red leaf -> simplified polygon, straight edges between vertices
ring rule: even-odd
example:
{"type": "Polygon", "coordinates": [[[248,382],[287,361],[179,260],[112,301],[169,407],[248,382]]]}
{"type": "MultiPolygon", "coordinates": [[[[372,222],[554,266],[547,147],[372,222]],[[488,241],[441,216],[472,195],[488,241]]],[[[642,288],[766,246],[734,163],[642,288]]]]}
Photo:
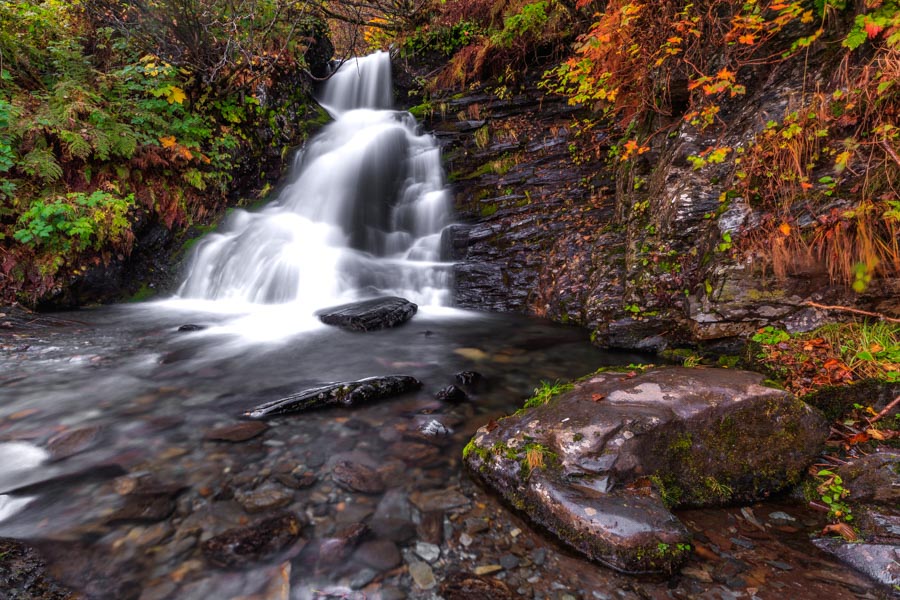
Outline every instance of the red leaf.
{"type": "Polygon", "coordinates": [[[875,38],[883,29],[883,27],[874,21],[867,19],[865,24],[865,28],[867,35],[869,39],[875,38]]]}

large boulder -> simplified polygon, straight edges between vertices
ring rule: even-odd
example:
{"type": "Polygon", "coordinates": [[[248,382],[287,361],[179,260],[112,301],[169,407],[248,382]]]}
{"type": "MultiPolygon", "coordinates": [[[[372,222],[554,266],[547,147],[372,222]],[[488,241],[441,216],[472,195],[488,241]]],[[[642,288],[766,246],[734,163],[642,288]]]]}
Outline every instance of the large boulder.
{"type": "Polygon", "coordinates": [[[691,543],[686,529],[667,509],[682,506],[710,506],[759,500],[798,482],[827,437],[827,424],[819,412],[782,390],[766,386],[762,375],[738,370],[665,368],[641,373],[599,373],[577,383],[573,389],[537,407],[482,427],[464,451],[465,462],[474,474],[532,520],[590,558],[618,570],[631,573],[673,571],[684,559],[691,543]]]}
{"type": "Polygon", "coordinates": [[[344,329],[363,332],[393,327],[403,324],[414,316],[418,309],[417,305],[403,298],[397,297],[384,297],[365,301],[351,303],[319,310],[316,314],[323,323],[340,327],[344,329]]]}

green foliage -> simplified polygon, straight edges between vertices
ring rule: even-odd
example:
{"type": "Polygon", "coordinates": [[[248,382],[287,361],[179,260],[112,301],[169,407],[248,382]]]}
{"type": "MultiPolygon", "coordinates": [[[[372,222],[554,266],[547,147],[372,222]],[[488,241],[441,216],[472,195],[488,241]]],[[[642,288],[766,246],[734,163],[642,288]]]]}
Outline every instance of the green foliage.
{"type": "Polygon", "coordinates": [[[753,335],[751,339],[753,341],[763,345],[775,345],[790,339],[790,334],[783,330],[770,326],[766,326],[753,335]]]}
{"type": "Polygon", "coordinates": [[[562,393],[572,390],[575,386],[570,382],[565,383],[558,381],[552,383],[545,381],[541,381],[539,387],[535,388],[533,396],[525,401],[524,408],[528,409],[544,405],[552,398],[562,393]]]}
{"type": "Polygon", "coordinates": [[[498,47],[509,48],[516,40],[524,40],[533,39],[541,33],[549,20],[548,2],[542,1],[524,5],[519,12],[505,18],[503,29],[494,34],[491,39],[498,47]]]}
{"type": "Polygon", "coordinates": [[[462,21],[449,26],[439,26],[435,27],[423,26],[418,27],[412,34],[404,39],[401,46],[401,50],[404,56],[416,56],[435,52],[443,56],[451,56],[457,51],[473,42],[481,32],[480,26],[470,21],[462,21]]]}
{"type": "Polygon", "coordinates": [[[127,214],[134,201],[134,194],[118,197],[103,191],[96,191],[88,195],[81,193],[69,193],[64,198],[40,199],[33,201],[29,209],[20,216],[17,229],[13,236],[19,242],[35,247],[44,247],[60,255],[66,255],[73,251],[80,252],[89,248],[98,249],[106,244],[121,245],[127,241],[131,232],[127,214]]]}
{"type": "Polygon", "coordinates": [[[849,496],[850,491],[844,487],[842,478],[831,470],[823,469],[816,473],[816,476],[821,482],[817,489],[821,500],[829,509],[829,516],[832,520],[850,522],[853,520],[852,510],[845,500],[849,496]]]}

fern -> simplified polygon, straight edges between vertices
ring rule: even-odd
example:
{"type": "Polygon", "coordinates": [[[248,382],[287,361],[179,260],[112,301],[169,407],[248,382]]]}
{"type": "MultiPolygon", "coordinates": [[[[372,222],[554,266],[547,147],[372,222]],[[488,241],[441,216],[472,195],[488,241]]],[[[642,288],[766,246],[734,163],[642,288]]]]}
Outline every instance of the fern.
{"type": "Polygon", "coordinates": [[[24,173],[32,177],[38,177],[49,183],[57,181],[62,177],[63,173],[62,169],[55,155],[49,150],[45,148],[33,150],[20,159],[18,166],[24,173]]]}
{"type": "Polygon", "coordinates": [[[60,139],[65,145],[65,149],[71,157],[87,160],[90,156],[92,152],[92,147],[88,140],[79,132],[71,131],[60,131],[58,135],[60,139]]]}

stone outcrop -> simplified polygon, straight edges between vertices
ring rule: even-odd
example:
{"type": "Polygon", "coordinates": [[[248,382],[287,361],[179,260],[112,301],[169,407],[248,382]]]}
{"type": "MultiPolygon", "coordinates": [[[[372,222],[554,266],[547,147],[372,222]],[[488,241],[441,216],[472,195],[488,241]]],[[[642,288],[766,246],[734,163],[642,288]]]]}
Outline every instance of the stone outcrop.
{"type": "Polygon", "coordinates": [[[369,300],[351,303],[319,310],[315,313],[323,323],[353,331],[366,332],[381,329],[395,327],[408,321],[415,315],[418,309],[417,305],[403,298],[395,297],[384,297],[369,300]]]}
{"type": "Polygon", "coordinates": [[[684,558],[691,543],[685,528],[667,509],[682,506],[711,506],[758,500],[798,482],[811,459],[817,454],[828,432],[824,418],[814,409],[781,390],[765,386],[763,375],[737,370],[668,368],[651,370],[643,374],[597,373],[545,404],[480,428],[463,455],[471,472],[529,518],[593,560],[625,572],[672,572],[684,558]]]}

